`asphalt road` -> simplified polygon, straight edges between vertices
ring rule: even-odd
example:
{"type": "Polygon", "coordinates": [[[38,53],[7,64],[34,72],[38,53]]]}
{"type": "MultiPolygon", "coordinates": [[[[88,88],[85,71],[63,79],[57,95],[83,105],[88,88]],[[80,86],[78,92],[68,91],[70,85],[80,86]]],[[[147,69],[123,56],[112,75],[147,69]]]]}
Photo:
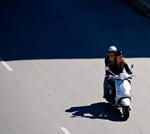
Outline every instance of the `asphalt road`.
{"type": "Polygon", "coordinates": [[[149,20],[135,11],[122,1],[116,0],[111,1],[101,0],[102,1],[68,0],[60,1],[58,0],[49,1],[45,0],[41,1],[31,1],[21,2],[17,1],[13,2],[8,1],[1,6],[2,13],[1,30],[0,57],[2,58],[0,62],[0,116],[0,134],[78,134],[97,134],[101,133],[122,134],[145,134],[149,133],[150,115],[149,117],[150,109],[149,105],[150,97],[149,87],[150,85],[149,81],[150,45],[150,29],[149,20]],[[132,82],[132,108],[129,120],[123,122],[120,118],[120,113],[108,105],[102,97],[103,92],[102,85],[104,74],[104,63],[103,59],[110,44],[116,44],[119,48],[124,50],[129,64],[134,63],[134,72],[136,76],[132,82]]]}

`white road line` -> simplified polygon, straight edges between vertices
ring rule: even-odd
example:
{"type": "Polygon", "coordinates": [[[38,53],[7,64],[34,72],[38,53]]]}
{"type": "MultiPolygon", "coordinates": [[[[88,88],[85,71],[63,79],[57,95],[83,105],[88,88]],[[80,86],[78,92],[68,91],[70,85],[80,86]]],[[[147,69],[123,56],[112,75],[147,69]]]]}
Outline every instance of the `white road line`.
{"type": "Polygon", "coordinates": [[[61,127],[61,130],[66,134],[71,134],[65,127],[61,127]]]}
{"type": "Polygon", "coordinates": [[[13,70],[0,56],[0,63],[9,71],[13,71],[13,70]]]}

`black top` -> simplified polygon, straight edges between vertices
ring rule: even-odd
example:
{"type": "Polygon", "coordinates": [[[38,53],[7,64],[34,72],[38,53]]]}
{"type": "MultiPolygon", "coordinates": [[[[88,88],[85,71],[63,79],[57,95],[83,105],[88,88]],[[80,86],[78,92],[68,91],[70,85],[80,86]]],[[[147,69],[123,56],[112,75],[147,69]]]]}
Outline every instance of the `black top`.
{"type": "MultiPolygon", "coordinates": [[[[118,65],[119,64],[115,63],[112,65],[111,70],[114,74],[119,75],[117,74],[123,73],[124,68],[128,74],[132,74],[132,73],[129,67],[128,68],[128,64],[124,62],[122,62],[122,63],[118,65]]],[[[110,66],[111,66],[111,65],[110,64],[110,66]]]]}
{"type": "Polygon", "coordinates": [[[105,67],[109,65],[111,61],[109,60],[109,56],[108,54],[105,58],[105,67]]]}
{"type": "MultiPolygon", "coordinates": [[[[123,73],[124,68],[128,74],[132,74],[132,72],[129,67],[127,63],[123,62],[122,63],[118,65],[115,61],[111,61],[109,60],[109,56],[108,54],[105,58],[105,67],[108,66],[109,66],[110,70],[111,71],[116,75],[121,74],[119,73],[123,73]]],[[[106,75],[110,75],[112,74],[108,71],[106,71],[106,75]]]]}

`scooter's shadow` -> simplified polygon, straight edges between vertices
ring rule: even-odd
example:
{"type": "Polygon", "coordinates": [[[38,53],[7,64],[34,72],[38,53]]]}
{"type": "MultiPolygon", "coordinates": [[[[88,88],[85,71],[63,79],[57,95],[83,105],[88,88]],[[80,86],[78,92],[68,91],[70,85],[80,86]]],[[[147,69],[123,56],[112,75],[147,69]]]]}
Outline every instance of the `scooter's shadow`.
{"type": "Polygon", "coordinates": [[[95,103],[90,105],[84,106],[72,107],[64,111],[71,113],[72,113],[72,117],[71,115],[72,119],[74,117],[82,117],[92,119],[101,119],[115,121],[123,121],[121,116],[122,116],[121,112],[120,111],[116,109],[108,103],[104,102],[99,102],[101,103],[95,103]]]}

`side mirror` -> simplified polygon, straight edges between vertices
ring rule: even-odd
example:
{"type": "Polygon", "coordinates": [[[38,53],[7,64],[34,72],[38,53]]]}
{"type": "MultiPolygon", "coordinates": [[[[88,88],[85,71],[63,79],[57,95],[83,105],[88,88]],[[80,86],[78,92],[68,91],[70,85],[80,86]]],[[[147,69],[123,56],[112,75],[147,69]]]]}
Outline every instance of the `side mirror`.
{"type": "Polygon", "coordinates": [[[134,65],[133,63],[131,66],[131,69],[133,69],[134,65]]]}

